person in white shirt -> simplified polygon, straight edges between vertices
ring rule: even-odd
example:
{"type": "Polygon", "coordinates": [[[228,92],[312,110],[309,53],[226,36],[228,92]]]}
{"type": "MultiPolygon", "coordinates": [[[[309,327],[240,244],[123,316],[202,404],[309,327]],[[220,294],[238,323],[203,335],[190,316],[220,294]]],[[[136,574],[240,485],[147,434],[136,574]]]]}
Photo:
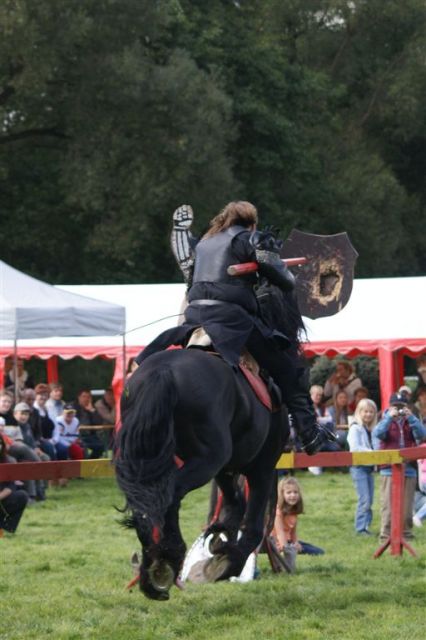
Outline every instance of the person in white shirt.
{"type": "Polygon", "coordinates": [[[57,418],[56,423],[58,429],[55,438],[57,438],[56,446],[58,459],[84,459],[85,455],[84,449],[81,445],[79,438],[79,427],[80,423],[76,416],[76,411],[72,404],[65,404],[62,415],[57,418]]]}
{"type": "Polygon", "coordinates": [[[49,398],[45,405],[51,420],[56,421],[57,418],[62,415],[65,404],[62,398],[63,396],[63,386],[59,383],[51,383],[49,386],[50,391],[49,398]]]}

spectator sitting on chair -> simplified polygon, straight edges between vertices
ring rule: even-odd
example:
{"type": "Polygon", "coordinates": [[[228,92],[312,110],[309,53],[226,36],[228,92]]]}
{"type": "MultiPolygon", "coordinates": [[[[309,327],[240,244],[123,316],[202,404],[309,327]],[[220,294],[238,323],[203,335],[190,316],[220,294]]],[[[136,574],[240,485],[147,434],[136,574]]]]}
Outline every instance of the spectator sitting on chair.
{"type": "Polygon", "coordinates": [[[333,423],[333,427],[338,439],[338,442],[343,449],[346,448],[347,442],[347,431],[349,420],[348,395],[345,391],[339,391],[336,396],[333,405],[329,407],[329,412],[333,423]]]}
{"type": "Polygon", "coordinates": [[[362,386],[357,389],[354,394],[354,398],[352,403],[349,403],[349,410],[352,414],[354,413],[359,402],[363,399],[369,398],[369,392],[367,388],[362,386]]]}
{"type": "MultiPolygon", "coordinates": [[[[373,439],[375,448],[384,449],[398,449],[414,447],[420,442],[426,439],[426,429],[417,417],[416,418],[408,407],[406,397],[398,393],[393,393],[390,399],[390,405],[382,419],[373,430],[373,439]]],[[[390,537],[391,517],[391,465],[383,465],[380,470],[381,522],[380,541],[384,542],[390,537]]],[[[404,494],[403,536],[407,539],[413,539],[412,527],[413,505],[416,486],[416,462],[404,464],[405,475],[404,494]]]]}
{"type": "Polygon", "coordinates": [[[79,421],[76,416],[76,410],[72,404],[65,404],[62,415],[56,420],[57,429],[54,433],[54,439],[57,440],[56,445],[57,456],[59,460],[64,460],[70,458],[74,460],[84,459],[85,455],[84,449],[80,440],[79,427],[79,421]]]}
{"type": "MultiPolygon", "coordinates": [[[[73,405],[76,411],[76,416],[80,423],[80,427],[89,426],[101,425],[103,422],[102,418],[96,410],[93,404],[91,392],[87,389],[82,389],[78,395],[77,402],[73,405]]],[[[80,428],[80,437],[83,444],[86,449],[90,450],[89,459],[95,459],[102,457],[105,448],[103,443],[95,431],[85,430],[80,428]]]]}
{"type": "MultiPolygon", "coordinates": [[[[4,419],[0,416],[0,432],[6,445],[6,448],[8,456],[8,462],[38,462],[39,459],[35,452],[23,442],[23,437],[21,429],[18,425],[5,425],[9,427],[8,434],[5,430],[4,419]]],[[[29,480],[25,482],[26,490],[30,497],[30,502],[33,503],[36,501],[36,484],[34,480],[29,480]]]]}
{"type": "MultiPolygon", "coordinates": [[[[10,533],[15,533],[18,527],[20,520],[29,500],[28,495],[25,491],[17,487],[16,482],[10,482],[0,481],[0,531],[4,530],[10,533]]],[[[6,452],[6,442],[0,433],[0,464],[10,462],[6,452]]]]}
{"type": "Polygon", "coordinates": [[[417,416],[425,427],[426,425],[426,388],[421,388],[418,392],[417,397],[417,401],[414,406],[414,411],[417,416]]]}
{"type": "Polygon", "coordinates": [[[52,460],[56,459],[56,453],[53,444],[43,438],[42,429],[42,420],[38,409],[35,405],[36,397],[35,389],[29,388],[23,391],[23,401],[30,407],[30,412],[29,421],[34,439],[41,450],[44,453],[52,460]]]}
{"type": "Polygon", "coordinates": [[[14,401],[13,396],[8,392],[4,390],[0,392],[0,417],[4,418],[6,426],[12,426],[17,424],[13,414],[12,405],[13,407],[14,401]]]}
{"type": "Polygon", "coordinates": [[[345,391],[348,398],[348,403],[353,402],[355,390],[362,386],[362,382],[360,378],[356,376],[353,366],[350,362],[342,360],[337,362],[335,372],[326,382],[324,388],[324,394],[325,400],[332,399],[334,400],[339,391],[345,391]]]}
{"type": "Polygon", "coordinates": [[[112,388],[110,387],[105,390],[105,391],[102,397],[98,400],[96,402],[94,406],[97,412],[100,416],[102,420],[101,424],[115,425],[116,415],[115,404],[115,400],[112,388]]]}
{"type": "Polygon", "coordinates": [[[333,422],[328,409],[325,405],[323,401],[323,387],[319,385],[312,385],[310,388],[310,394],[311,398],[317,418],[318,423],[325,426],[329,425],[332,427],[333,422]]]}
{"type": "MultiPolygon", "coordinates": [[[[23,443],[30,449],[32,450],[36,457],[36,461],[47,461],[50,459],[48,455],[43,452],[40,447],[40,444],[34,437],[29,419],[30,419],[30,409],[29,405],[23,402],[19,402],[14,409],[14,416],[21,431],[23,443]]],[[[36,492],[35,499],[38,501],[42,501],[46,499],[45,490],[47,483],[43,480],[35,480],[36,492]]],[[[18,460],[19,460],[18,456],[14,453],[12,448],[9,448],[10,454],[18,460]]]]}
{"type": "Polygon", "coordinates": [[[59,383],[51,383],[49,386],[50,393],[49,394],[49,398],[46,403],[46,408],[48,412],[49,416],[54,423],[58,417],[62,415],[63,410],[65,403],[62,398],[63,394],[63,386],[59,383]]]}
{"type": "MultiPolygon", "coordinates": [[[[27,388],[34,388],[34,382],[24,367],[24,362],[22,358],[18,358],[17,361],[17,385],[16,385],[18,393],[21,394],[27,388]]],[[[5,379],[4,388],[14,393],[15,387],[15,371],[13,358],[10,357],[5,360],[5,379]]]]}
{"type": "Polygon", "coordinates": [[[41,383],[36,385],[35,390],[35,395],[34,410],[37,410],[39,418],[38,419],[39,427],[41,435],[40,438],[40,447],[44,452],[48,454],[51,460],[56,460],[57,456],[55,444],[54,440],[55,422],[51,420],[46,409],[46,403],[48,399],[49,389],[46,384],[41,383]]]}
{"type": "MultiPolygon", "coordinates": [[[[319,385],[312,385],[310,388],[310,395],[317,418],[317,422],[321,425],[333,431],[333,422],[328,409],[323,402],[323,387],[319,385]]],[[[317,476],[322,474],[322,468],[317,466],[309,466],[308,469],[312,474],[317,476]]]]}
{"type": "MultiPolygon", "coordinates": [[[[422,526],[423,522],[426,518],[426,458],[418,459],[418,490],[415,494],[414,507],[413,524],[418,527],[422,526]]],[[[426,443],[420,446],[426,447],[426,443]]]]}
{"type": "Polygon", "coordinates": [[[426,354],[424,354],[417,358],[416,363],[418,375],[417,387],[414,393],[414,397],[416,400],[421,389],[426,389],[426,354]]]}

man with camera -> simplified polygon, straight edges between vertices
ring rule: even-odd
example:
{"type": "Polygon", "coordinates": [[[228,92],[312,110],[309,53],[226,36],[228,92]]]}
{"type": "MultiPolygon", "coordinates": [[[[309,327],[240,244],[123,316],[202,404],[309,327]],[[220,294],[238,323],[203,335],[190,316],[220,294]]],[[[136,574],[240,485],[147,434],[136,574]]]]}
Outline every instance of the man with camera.
{"type": "MultiPolygon", "coordinates": [[[[389,409],[384,414],[382,420],[377,424],[372,433],[376,449],[400,449],[414,447],[419,443],[426,440],[426,429],[409,409],[406,395],[399,393],[391,394],[389,409]]],[[[381,522],[380,541],[384,542],[390,537],[391,517],[391,465],[383,465],[380,469],[381,522]]],[[[406,463],[405,467],[404,498],[404,513],[403,536],[407,539],[413,539],[412,527],[413,523],[412,519],[414,498],[416,486],[416,463],[406,463]]]]}

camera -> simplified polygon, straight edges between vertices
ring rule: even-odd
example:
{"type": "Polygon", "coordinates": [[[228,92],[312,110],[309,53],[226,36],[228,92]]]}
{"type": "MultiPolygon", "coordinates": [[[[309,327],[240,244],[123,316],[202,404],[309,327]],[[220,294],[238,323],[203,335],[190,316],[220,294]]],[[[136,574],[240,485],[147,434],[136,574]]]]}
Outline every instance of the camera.
{"type": "Polygon", "coordinates": [[[402,416],[405,415],[405,410],[404,408],[400,408],[399,410],[398,408],[398,415],[402,416]]]}

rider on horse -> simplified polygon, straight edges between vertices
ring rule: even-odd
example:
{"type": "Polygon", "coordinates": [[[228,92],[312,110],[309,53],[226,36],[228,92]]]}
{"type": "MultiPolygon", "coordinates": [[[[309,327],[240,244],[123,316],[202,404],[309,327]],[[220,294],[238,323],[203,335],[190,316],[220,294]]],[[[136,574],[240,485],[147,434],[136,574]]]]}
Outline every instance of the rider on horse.
{"type": "Polygon", "coordinates": [[[308,372],[304,364],[297,345],[291,343],[285,335],[267,326],[259,316],[259,304],[255,294],[256,274],[229,276],[227,270],[230,265],[254,261],[258,263],[258,273],[284,292],[291,292],[295,285],[295,278],[280,259],[276,242],[271,233],[260,233],[256,231],[257,219],[257,209],[249,202],[230,202],[211,222],[209,230],[195,247],[195,259],[192,277],[188,293],[188,304],[184,314],[184,324],[161,333],[136,359],[139,364],[152,354],[173,344],[185,344],[195,327],[202,327],[210,337],[215,350],[233,367],[237,367],[242,351],[246,348],[262,368],[267,370],[281,390],[282,398],[292,416],[294,426],[306,453],[313,454],[328,446],[331,440],[329,433],[318,425],[308,390],[308,372]]]}

